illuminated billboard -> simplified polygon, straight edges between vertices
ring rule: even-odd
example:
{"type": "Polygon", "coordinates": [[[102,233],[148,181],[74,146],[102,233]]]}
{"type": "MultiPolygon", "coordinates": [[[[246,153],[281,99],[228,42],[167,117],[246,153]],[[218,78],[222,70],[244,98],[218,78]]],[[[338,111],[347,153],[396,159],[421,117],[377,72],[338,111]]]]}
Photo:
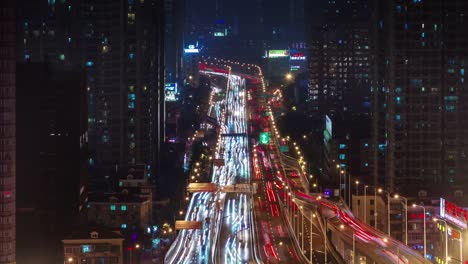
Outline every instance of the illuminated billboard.
{"type": "Polygon", "coordinates": [[[299,61],[301,61],[306,60],[306,56],[302,53],[295,53],[290,55],[290,60],[299,61]]]}
{"type": "Polygon", "coordinates": [[[177,101],[177,83],[166,83],[165,86],[165,101],[170,102],[177,101]]]}
{"type": "Polygon", "coordinates": [[[301,69],[302,68],[298,65],[293,65],[291,66],[290,67],[290,71],[297,71],[301,69]]]}
{"type": "Polygon", "coordinates": [[[289,50],[268,50],[267,53],[267,57],[270,58],[276,58],[289,57],[289,50]]]}
{"type": "Polygon", "coordinates": [[[445,219],[449,222],[453,224],[462,229],[466,229],[467,227],[468,217],[467,212],[465,209],[445,200],[444,198],[440,198],[440,217],[445,219]]]}
{"type": "Polygon", "coordinates": [[[195,47],[197,46],[193,45],[188,45],[188,47],[184,49],[184,52],[187,53],[199,53],[199,49],[195,47]]]}

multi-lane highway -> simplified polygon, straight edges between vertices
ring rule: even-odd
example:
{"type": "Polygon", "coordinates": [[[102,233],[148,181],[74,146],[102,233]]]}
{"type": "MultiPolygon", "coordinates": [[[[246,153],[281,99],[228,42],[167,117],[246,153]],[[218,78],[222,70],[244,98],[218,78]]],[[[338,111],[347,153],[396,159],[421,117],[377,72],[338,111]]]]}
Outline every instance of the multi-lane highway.
{"type": "Polygon", "coordinates": [[[211,95],[208,115],[217,120],[220,128],[217,143],[214,147],[214,159],[223,162],[212,167],[212,182],[219,188],[214,193],[194,193],[187,209],[185,221],[202,221],[202,230],[181,230],[166,256],[165,263],[310,263],[310,259],[315,263],[374,263],[428,263],[421,255],[383,233],[359,221],[340,200],[327,200],[316,194],[309,193],[309,183],[298,162],[291,157],[284,156],[279,149],[279,135],[274,126],[274,117],[267,100],[259,100],[265,93],[265,85],[261,76],[238,75],[225,72],[214,66],[204,66],[202,73],[226,80],[225,88],[213,87],[213,92],[225,91],[225,97],[214,101],[211,95]],[[257,141],[258,132],[269,131],[272,138],[271,142],[263,145],[257,141]],[[244,186],[242,190],[235,186],[244,186]]]}
{"type": "MultiPolygon", "coordinates": [[[[180,232],[166,257],[165,263],[247,263],[256,259],[254,249],[252,223],[251,194],[247,192],[225,193],[218,192],[214,193],[196,193],[192,196],[185,220],[205,222],[202,230],[184,230],[180,232]]],[[[248,146],[246,111],[246,102],[245,79],[237,75],[214,72],[204,72],[221,77],[225,77],[227,82],[225,94],[226,98],[218,102],[212,102],[209,112],[214,112],[221,127],[218,141],[213,158],[224,161],[224,166],[213,166],[212,182],[221,187],[237,184],[250,184],[250,162],[248,146]]]]}

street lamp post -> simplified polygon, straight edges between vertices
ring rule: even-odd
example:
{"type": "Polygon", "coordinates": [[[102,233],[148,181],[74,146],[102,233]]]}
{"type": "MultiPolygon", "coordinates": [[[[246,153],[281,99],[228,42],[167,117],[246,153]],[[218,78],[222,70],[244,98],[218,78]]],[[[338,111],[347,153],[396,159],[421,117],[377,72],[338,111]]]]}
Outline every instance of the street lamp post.
{"type": "Polygon", "coordinates": [[[413,204],[413,207],[421,207],[423,210],[424,217],[423,218],[423,229],[424,249],[424,257],[425,259],[427,255],[426,234],[426,210],[424,206],[413,204]]]}
{"type": "MultiPolygon", "coordinates": [[[[351,254],[352,260],[352,264],[356,263],[355,262],[355,232],[354,230],[350,230],[352,231],[352,256],[351,254]]],[[[344,224],[340,225],[340,229],[342,229],[342,230],[346,227],[343,225],[344,224]]],[[[343,256],[345,255],[344,252],[344,246],[343,249],[343,256]]]]}
{"type": "Polygon", "coordinates": [[[353,229],[353,246],[352,244],[353,248],[352,261],[353,264],[355,264],[356,252],[355,254],[356,249],[355,244],[355,233],[353,229]]]}
{"type": "Polygon", "coordinates": [[[377,208],[377,192],[382,190],[380,189],[377,190],[374,186],[374,228],[377,229],[377,215],[378,217],[377,208]]]}
{"type": "MultiPolygon", "coordinates": [[[[367,208],[366,210],[367,204],[366,191],[368,187],[368,185],[365,185],[364,188],[364,223],[367,224],[366,217],[367,219],[367,208]]],[[[374,202],[375,204],[375,201],[374,202]]]]}
{"type": "Polygon", "coordinates": [[[388,191],[384,191],[383,189],[379,188],[378,191],[380,193],[385,192],[387,196],[387,226],[388,228],[387,232],[389,236],[391,236],[391,232],[390,219],[390,195],[388,191]]]}
{"type": "Polygon", "coordinates": [[[302,209],[299,211],[301,214],[301,250],[304,251],[304,215],[302,210],[303,208],[302,204],[300,207],[302,209]]]}
{"type": "Polygon", "coordinates": [[[405,219],[405,245],[409,244],[408,243],[408,237],[407,220],[407,210],[408,212],[407,203],[407,198],[404,197],[397,194],[395,194],[394,197],[395,199],[399,199],[400,198],[404,200],[405,219]]]}
{"type": "Polygon", "coordinates": [[[313,218],[317,217],[316,216],[313,212],[312,215],[310,223],[310,230],[311,228],[310,232],[311,236],[310,237],[310,263],[313,264],[313,218]]]}
{"type": "MultiPolygon", "coordinates": [[[[356,187],[356,200],[359,195],[359,191],[358,193],[359,187],[358,189],[359,185],[359,181],[357,180],[355,181],[356,187]]],[[[358,203],[357,207],[357,211],[356,209],[357,215],[358,219],[359,217],[359,213],[360,207],[358,203]]]]}
{"type": "Polygon", "coordinates": [[[352,201],[351,203],[351,175],[348,174],[348,205],[351,205],[352,201]]]}
{"type": "MultiPolygon", "coordinates": [[[[340,170],[340,188],[339,186],[340,192],[340,196],[341,194],[341,180],[343,177],[343,198],[344,202],[348,204],[348,206],[350,202],[349,197],[350,194],[349,193],[350,188],[348,184],[347,183],[347,177],[345,169],[344,168],[340,170]]],[[[337,165],[337,168],[341,168],[340,165],[337,165]]],[[[350,178],[348,174],[349,184],[350,182],[350,178]]]]}

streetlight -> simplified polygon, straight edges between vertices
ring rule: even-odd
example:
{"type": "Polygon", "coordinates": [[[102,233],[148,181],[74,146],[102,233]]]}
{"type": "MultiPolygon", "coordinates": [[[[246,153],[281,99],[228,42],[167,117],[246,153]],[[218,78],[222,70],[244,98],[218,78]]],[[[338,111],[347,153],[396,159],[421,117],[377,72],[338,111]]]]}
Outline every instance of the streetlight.
{"type": "MultiPolygon", "coordinates": [[[[340,197],[341,195],[341,191],[342,187],[341,182],[343,177],[343,199],[346,203],[346,175],[344,170],[342,168],[340,171],[340,187],[339,185],[340,193],[340,197]]],[[[339,166],[340,165],[337,165],[337,169],[339,166]]]]}
{"type": "Polygon", "coordinates": [[[72,263],[74,259],[71,257],[70,257],[66,260],[70,263],[72,263]]]}
{"type": "MultiPolygon", "coordinates": [[[[364,188],[364,221],[366,225],[367,223],[366,219],[367,217],[367,213],[366,209],[367,203],[366,195],[366,191],[369,186],[367,185],[365,185],[364,188]]],[[[376,202],[374,199],[374,203],[376,202]]]]}
{"type": "MultiPolygon", "coordinates": [[[[358,199],[359,193],[358,195],[359,183],[361,183],[357,180],[355,181],[356,187],[356,199],[358,199]]],[[[358,219],[359,217],[359,208],[360,210],[359,205],[358,203],[357,208],[357,212],[356,210],[357,214],[358,219]]]]}
{"type": "Polygon", "coordinates": [[[377,208],[377,192],[380,193],[382,192],[382,189],[381,188],[377,189],[374,186],[374,228],[377,229],[377,215],[378,217],[377,208]]]}
{"type": "Polygon", "coordinates": [[[385,192],[387,195],[387,221],[388,231],[388,235],[391,236],[390,218],[390,193],[387,191],[382,190],[384,189],[379,188],[378,191],[380,193],[385,192]]]}
{"type": "Polygon", "coordinates": [[[448,256],[448,226],[446,221],[442,219],[434,218],[433,219],[434,222],[440,221],[444,222],[445,226],[445,257],[446,261],[445,261],[446,263],[450,260],[448,256]]]}
{"type": "MultiPolygon", "coordinates": [[[[352,234],[352,240],[353,238],[352,245],[353,249],[352,250],[352,263],[354,264],[355,262],[355,231],[352,229],[351,228],[352,234]]],[[[344,229],[344,225],[342,223],[340,226],[341,231],[342,230],[344,229]]],[[[344,257],[344,253],[343,251],[343,255],[344,257]]],[[[343,249],[344,251],[344,248],[343,249]]]]}
{"type": "Polygon", "coordinates": [[[423,210],[424,217],[423,218],[423,230],[424,248],[424,257],[425,259],[427,255],[426,240],[426,211],[424,206],[414,204],[412,205],[415,209],[417,207],[421,207],[423,210]]]}
{"type": "Polygon", "coordinates": [[[299,211],[301,215],[301,243],[302,241],[301,248],[302,252],[304,249],[304,215],[302,209],[303,211],[303,207],[301,204],[300,209],[302,210],[299,210],[299,211]]]}
{"type": "Polygon", "coordinates": [[[287,80],[292,80],[293,79],[293,75],[291,73],[287,73],[285,77],[286,77],[287,80]]]}
{"type": "Polygon", "coordinates": [[[399,195],[400,194],[395,194],[394,197],[395,199],[399,199],[400,198],[404,200],[405,219],[405,245],[409,244],[408,243],[408,237],[407,220],[407,214],[408,210],[407,205],[407,198],[404,197],[399,195]]]}
{"type": "Polygon", "coordinates": [[[310,230],[311,228],[310,232],[311,236],[310,247],[310,262],[313,263],[313,234],[313,218],[317,217],[316,216],[316,214],[312,213],[312,217],[310,221],[311,222],[310,225],[310,230]]]}

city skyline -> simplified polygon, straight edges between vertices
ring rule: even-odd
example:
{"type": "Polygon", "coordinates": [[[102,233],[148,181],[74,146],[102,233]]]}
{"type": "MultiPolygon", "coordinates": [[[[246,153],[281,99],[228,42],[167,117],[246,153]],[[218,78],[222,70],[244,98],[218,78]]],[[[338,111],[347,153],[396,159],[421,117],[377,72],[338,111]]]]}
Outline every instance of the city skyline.
{"type": "Polygon", "coordinates": [[[439,264],[468,263],[468,140],[468,88],[464,77],[468,58],[468,38],[465,33],[468,2],[461,0],[256,0],[250,1],[200,0],[5,0],[0,3],[0,99],[1,103],[0,194],[0,263],[36,264],[75,263],[143,264],[154,263],[435,263],[439,264]]]}

